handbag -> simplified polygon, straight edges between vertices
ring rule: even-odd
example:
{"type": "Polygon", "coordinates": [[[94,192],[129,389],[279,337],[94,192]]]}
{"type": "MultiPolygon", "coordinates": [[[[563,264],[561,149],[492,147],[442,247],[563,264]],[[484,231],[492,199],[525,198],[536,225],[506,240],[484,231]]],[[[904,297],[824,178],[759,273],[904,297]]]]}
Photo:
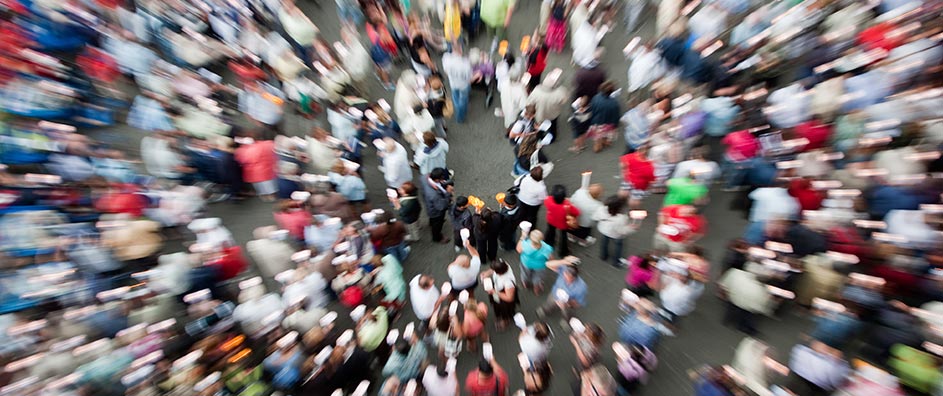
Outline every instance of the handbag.
{"type": "Polygon", "coordinates": [[[570,205],[566,204],[565,203],[564,208],[566,215],[566,225],[568,229],[575,229],[579,228],[578,217],[570,215],[570,205]]]}
{"type": "Polygon", "coordinates": [[[454,114],[454,107],[453,103],[451,99],[446,98],[444,107],[443,108],[442,112],[444,117],[447,118],[451,118],[454,114]]]}

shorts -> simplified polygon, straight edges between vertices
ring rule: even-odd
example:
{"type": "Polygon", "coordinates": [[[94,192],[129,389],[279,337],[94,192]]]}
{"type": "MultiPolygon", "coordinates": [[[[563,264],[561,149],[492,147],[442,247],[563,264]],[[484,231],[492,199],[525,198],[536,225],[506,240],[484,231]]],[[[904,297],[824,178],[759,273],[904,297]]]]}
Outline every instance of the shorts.
{"type": "Polygon", "coordinates": [[[278,188],[276,179],[273,179],[264,181],[252,183],[255,190],[258,195],[271,195],[277,192],[278,188]]]}
{"type": "Polygon", "coordinates": [[[590,126],[590,127],[587,133],[594,141],[605,139],[610,141],[614,139],[616,129],[613,125],[609,124],[598,124],[590,126]]]}
{"type": "Polygon", "coordinates": [[[630,199],[635,200],[640,200],[646,197],[648,194],[647,190],[635,189],[629,182],[623,181],[620,185],[620,191],[628,192],[630,199]]]}

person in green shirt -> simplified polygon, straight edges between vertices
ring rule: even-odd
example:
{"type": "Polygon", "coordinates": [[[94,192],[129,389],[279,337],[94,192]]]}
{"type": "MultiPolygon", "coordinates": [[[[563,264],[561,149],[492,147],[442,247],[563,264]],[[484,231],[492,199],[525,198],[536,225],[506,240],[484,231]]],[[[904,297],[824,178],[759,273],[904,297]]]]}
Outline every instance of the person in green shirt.
{"type": "Polygon", "coordinates": [[[357,327],[357,340],[359,345],[367,352],[372,352],[378,348],[385,339],[389,327],[388,314],[385,307],[379,306],[370,313],[366,314],[360,321],[357,327]]]}
{"type": "Polygon", "coordinates": [[[696,181],[692,177],[688,176],[669,179],[666,184],[667,188],[667,192],[664,201],[663,206],[678,205],[693,205],[702,202],[700,201],[708,196],[708,187],[696,181]]]}
{"type": "Polygon", "coordinates": [[[489,29],[494,32],[495,40],[502,40],[506,38],[506,30],[510,23],[514,9],[516,0],[481,0],[480,7],[480,18],[489,29]]]}
{"type": "Polygon", "coordinates": [[[403,278],[403,270],[401,264],[393,255],[388,254],[381,257],[374,255],[373,262],[376,269],[374,271],[374,286],[382,288],[384,295],[381,303],[385,306],[392,307],[394,311],[389,313],[395,317],[398,310],[404,305],[406,297],[406,284],[403,278]]]}

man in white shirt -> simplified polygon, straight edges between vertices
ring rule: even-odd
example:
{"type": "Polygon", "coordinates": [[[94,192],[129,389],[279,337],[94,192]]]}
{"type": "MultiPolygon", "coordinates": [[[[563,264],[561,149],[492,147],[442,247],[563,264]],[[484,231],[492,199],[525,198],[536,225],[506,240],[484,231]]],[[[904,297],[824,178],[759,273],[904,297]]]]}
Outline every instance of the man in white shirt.
{"type": "Polygon", "coordinates": [[[670,320],[674,322],[680,317],[688,315],[695,309],[697,300],[703,292],[703,285],[690,279],[689,273],[670,272],[664,277],[665,283],[659,294],[662,306],[671,316],[670,320]]]}
{"type": "Polygon", "coordinates": [[[531,326],[523,329],[519,337],[519,343],[521,350],[527,357],[529,361],[538,366],[546,362],[552,345],[550,338],[550,333],[546,324],[542,322],[538,322],[531,326]]]}
{"type": "Polygon", "coordinates": [[[537,214],[543,202],[548,195],[547,188],[543,180],[543,167],[536,167],[531,170],[529,174],[522,177],[518,186],[520,190],[517,194],[518,200],[521,207],[521,220],[530,222],[536,229],[536,224],[537,214]]]}
{"type": "Polygon", "coordinates": [[[469,255],[460,254],[454,261],[448,265],[447,271],[450,279],[452,290],[452,294],[456,295],[462,291],[467,290],[472,294],[478,283],[481,261],[480,257],[476,248],[472,246],[468,240],[464,240],[464,247],[468,250],[469,255]]]}
{"type": "Polygon", "coordinates": [[[772,124],[777,127],[782,128],[792,128],[799,124],[808,120],[811,116],[810,106],[811,96],[800,83],[796,83],[775,91],[771,94],[767,100],[769,106],[763,110],[772,124]]]}
{"type": "Polygon", "coordinates": [[[423,324],[427,323],[434,313],[436,304],[440,297],[440,293],[439,289],[435,287],[435,280],[431,276],[425,275],[417,275],[410,281],[409,286],[410,302],[415,315],[421,322],[420,329],[427,328],[423,324]]]}
{"type": "Polygon", "coordinates": [[[394,189],[398,189],[404,183],[408,181],[412,181],[412,170],[410,167],[410,163],[406,149],[391,137],[383,138],[384,150],[380,155],[382,156],[382,168],[387,186],[394,189]]]}
{"type": "Polygon", "coordinates": [[[698,183],[709,186],[713,180],[720,176],[721,172],[717,163],[713,161],[708,161],[704,159],[703,151],[696,149],[690,153],[691,159],[679,163],[676,167],[672,177],[677,178],[690,177],[698,183]]]}
{"type": "Polygon", "coordinates": [[[469,98],[471,80],[473,75],[471,62],[468,57],[463,54],[461,44],[457,44],[452,47],[452,52],[443,54],[442,59],[442,69],[448,78],[454,110],[455,121],[461,124],[464,122],[469,98]]]}
{"type": "MultiPolygon", "coordinates": [[[[582,23],[573,34],[571,43],[573,50],[572,59],[573,63],[580,67],[587,68],[591,68],[599,63],[596,51],[603,36],[600,29],[588,20],[582,23]]],[[[596,24],[602,23],[597,21],[596,24]]]]}
{"type": "Polygon", "coordinates": [[[595,238],[591,236],[591,232],[596,222],[593,218],[593,214],[605,205],[598,199],[602,196],[604,189],[602,185],[597,183],[584,188],[577,189],[570,198],[571,204],[581,211],[578,217],[579,229],[569,232],[568,237],[572,237],[574,241],[578,243],[582,246],[587,246],[595,242],[595,238]]]}

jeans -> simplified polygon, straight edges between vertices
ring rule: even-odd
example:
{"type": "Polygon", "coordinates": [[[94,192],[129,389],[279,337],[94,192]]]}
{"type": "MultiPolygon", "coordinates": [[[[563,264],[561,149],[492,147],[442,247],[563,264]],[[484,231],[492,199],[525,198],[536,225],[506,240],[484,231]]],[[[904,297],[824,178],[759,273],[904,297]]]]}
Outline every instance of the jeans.
{"type": "Polygon", "coordinates": [[[726,187],[732,188],[744,185],[747,174],[749,170],[749,162],[747,161],[736,162],[729,159],[725,158],[722,164],[722,170],[726,180],[726,187]]]}
{"type": "Polygon", "coordinates": [[[622,258],[624,243],[624,239],[615,239],[601,234],[600,247],[600,259],[606,261],[611,258],[611,264],[614,266],[619,266],[619,259],[622,258]],[[610,240],[614,246],[611,256],[609,248],[610,240]]]}
{"type": "Polygon", "coordinates": [[[550,246],[558,248],[557,249],[558,256],[563,257],[569,255],[568,240],[567,236],[569,231],[570,230],[560,229],[548,224],[545,233],[545,240],[550,246]],[[559,242],[557,239],[557,231],[559,231],[559,242]]]}
{"type": "Polygon", "coordinates": [[[406,250],[406,243],[404,242],[397,245],[392,246],[388,247],[384,250],[384,253],[393,256],[398,260],[400,264],[404,263],[409,253],[406,250]]]}
{"type": "Polygon", "coordinates": [[[442,215],[434,217],[429,217],[429,224],[433,242],[441,242],[443,239],[442,229],[445,221],[445,214],[443,213],[442,215]]]}
{"type": "Polygon", "coordinates": [[[542,286],[543,280],[542,282],[543,269],[531,269],[521,264],[520,269],[521,277],[521,281],[525,288],[528,288],[536,286],[542,286]]]}
{"type": "Polygon", "coordinates": [[[452,89],[451,94],[454,110],[454,115],[456,123],[463,123],[465,120],[468,105],[470,90],[470,86],[462,89],[452,89]]]}

